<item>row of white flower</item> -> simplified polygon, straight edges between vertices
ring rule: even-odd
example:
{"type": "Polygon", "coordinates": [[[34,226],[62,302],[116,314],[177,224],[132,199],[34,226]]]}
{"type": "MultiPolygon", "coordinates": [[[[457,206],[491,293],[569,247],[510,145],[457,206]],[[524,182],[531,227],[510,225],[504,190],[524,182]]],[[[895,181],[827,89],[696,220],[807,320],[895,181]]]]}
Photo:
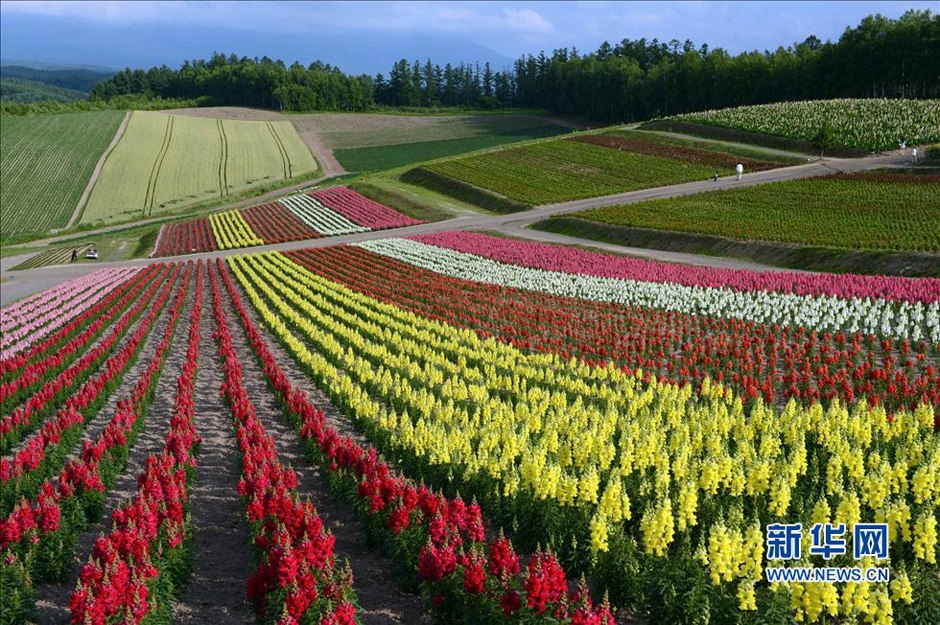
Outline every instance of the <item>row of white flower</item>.
{"type": "Polygon", "coordinates": [[[304,194],[299,194],[279,199],[280,204],[290,211],[305,223],[319,233],[327,236],[363,232],[369,231],[369,229],[354,223],[344,216],[328,208],[311,196],[304,194]]]}
{"type": "Polygon", "coordinates": [[[358,243],[358,247],[429,270],[456,278],[543,292],[561,296],[620,303],[625,305],[746,320],[760,323],[801,326],[821,331],[842,330],[919,341],[925,337],[934,343],[940,342],[940,303],[923,304],[864,298],[845,299],[831,296],[810,296],[764,292],[743,292],[717,288],[639,281],[571,274],[507,264],[470,254],[405,239],[396,238],[358,243]]]}

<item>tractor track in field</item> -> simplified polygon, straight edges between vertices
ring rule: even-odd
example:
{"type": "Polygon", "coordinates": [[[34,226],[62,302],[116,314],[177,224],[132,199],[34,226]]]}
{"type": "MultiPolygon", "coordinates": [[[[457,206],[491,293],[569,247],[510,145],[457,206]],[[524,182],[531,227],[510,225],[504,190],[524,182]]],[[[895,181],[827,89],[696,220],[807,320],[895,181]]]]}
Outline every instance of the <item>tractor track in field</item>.
{"type": "MultiPolygon", "coordinates": [[[[189,313],[193,305],[196,273],[190,279],[189,289],[161,373],[156,385],[154,397],[145,414],[146,422],[129,454],[127,465],[106,494],[105,504],[101,517],[77,536],[70,566],[63,583],[41,585],[37,587],[37,622],[43,625],[63,625],[69,622],[69,597],[79,576],[81,568],[91,554],[98,536],[110,531],[112,512],[131,499],[137,493],[137,482],[148,456],[160,453],[173,414],[177,379],[182,370],[186,353],[179,345],[187,339],[189,313]]],[[[83,440],[93,442],[113,416],[117,400],[126,396],[148,364],[169,320],[169,309],[164,307],[159,322],[150,334],[155,339],[145,345],[138,361],[126,375],[121,386],[90,425],[83,440]]]]}
{"type": "MultiPolygon", "coordinates": [[[[272,435],[282,464],[290,465],[297,475],[300,496],[310,496],[320,517],[336,539],[335,550],[338,564],[347,559],[350,564],[359,605],[357,615],[365,625],[407,624],[430,622],[430,617],[420,596],[400,590],[395,573],[395,563],[378,548],[368,541],[362,523],[350,508],[331,489],[323,472],[308,460],[302,448],[299,434],[286,422],[253,351],[237,314],[233,311],[229,319],[233,343],[243,370],[246,389],[267,432],[272,435]]],[[[310,381],[276,339],[267,333],[236,280],[235,287],[249,316],[265,337],[268,347],[294,386],[304,390],[318,408],[324,411],[330,424],[344,435],[352,436],[368,449],[368,442],[310,381]]],[[[219,285],[226,303],[231,301],[223,284],[219,285]]]]}
{"type": "Polygon", "coordinates": [[[292,169],[288,153],[280,138],[271,122],[266,122],[267,127],[272,136],[281,158],[283,171],[284,179],[290,179],[291,177],[292,169]]]}
{"type": "Polygon", "coordinates": [[[167,127],[165,131],[164,139],[151,170],[144,202],[145,210],[148,210],[148,216],[152,214],[153,205],[155,200],[156,187],[162,166],[172,140],[172,136],[174,124],[174,117],[170,115],[167,120],[167,127]]]}
{"type": "Polygon", "coordinates": [[[228,145],[227,136],[224,129],[223,120],[218,119],[217,122],[220,138],[220,157],[218,173],[220,194],[220,198],[229,194],[229,189],[227,179],[228,153],[228,145]]]}

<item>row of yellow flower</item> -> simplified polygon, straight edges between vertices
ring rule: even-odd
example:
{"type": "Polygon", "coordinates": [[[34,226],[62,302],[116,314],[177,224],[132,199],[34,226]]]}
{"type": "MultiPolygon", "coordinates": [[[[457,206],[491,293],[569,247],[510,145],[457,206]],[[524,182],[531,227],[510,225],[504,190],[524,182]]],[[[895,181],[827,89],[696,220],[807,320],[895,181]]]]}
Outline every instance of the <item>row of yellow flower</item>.
{"type": "Polygon", "coordinates": [[[233,249],[252,246],[263,245],[263,241],[254,232],[238,210],[231,210],[226,212],[210,214],[209,221],[219,249],[233,249]]]}
{"type": "MultiPolygon", "coordinates": [[[[940,500],[940,438],[933,430],[933,409],[927,405],[889,420],[881,409],[787,405],[782,411],[760,404],[746,411],[740,400],[718,385],[706,385],[700,397],[671,385],[647,384],[612,367],[595,368],[547,354],[529,355],[509,346],[381,303],[315,275],[276,253],[237,258],[229,263],[267,325],[286,342],[291,353],[359,419],[378,425],[402,448],[433,464],[459,467],[466,476],[485,475],[502,486],[503,496],[512,497],[522,489],[561,506],[582,506],[592,511],[591,537],[594,550],[607,550],[609,532],[641,512],[637,530],[647,553],[665,556],[678,533],[696,528],[704,539],[697,553],[717,585],[738,581],[741,609],[754,609],[754,585],[763,575],[763,536],[756,518],[747,518],[742,510],[761,510],[766,518],[785,519],[792,509],[812,510],[812,521],[853,524],[872,519],[889,523],[893,542],[911,547],[915,558],[936,565],[936,518],[940,500]],[[820,493],[794,507],[793,492],[805,492],[811,463],[819,473],[820,493]],[[727,507],[722,519],[699,520],[700,506],[717,498],[727,507]]],[[[891,603],[884,585],[845,585],[841,602],[831,600],[836,588],[825,584],[792,585],[790,594],[799,619],[814,620],[823,613],[866,616],[872,622],[889,619],[891,603]]],[[[896,600],[906,601],[910,591],[902,562],[893,562],[896,572],[892,592],[896,600]]]]}

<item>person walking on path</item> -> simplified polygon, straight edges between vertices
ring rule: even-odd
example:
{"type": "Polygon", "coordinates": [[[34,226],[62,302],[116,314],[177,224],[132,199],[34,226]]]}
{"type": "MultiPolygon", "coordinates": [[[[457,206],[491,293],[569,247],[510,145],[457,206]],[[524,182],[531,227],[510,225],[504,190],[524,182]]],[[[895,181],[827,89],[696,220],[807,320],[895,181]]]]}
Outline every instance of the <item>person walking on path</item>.
{"type": "Polygon", "coordinates": [[[69,262],[75,262],[77,259],[78,253],[77,249],[73,249],[71,253],[71,261],[69,262]]]}
{"type": "Polygon", "coordinates": [[[740,181],[742,178],[744,169],[742,164],[738,163],[735,168],[737,180],[740,181]]]}

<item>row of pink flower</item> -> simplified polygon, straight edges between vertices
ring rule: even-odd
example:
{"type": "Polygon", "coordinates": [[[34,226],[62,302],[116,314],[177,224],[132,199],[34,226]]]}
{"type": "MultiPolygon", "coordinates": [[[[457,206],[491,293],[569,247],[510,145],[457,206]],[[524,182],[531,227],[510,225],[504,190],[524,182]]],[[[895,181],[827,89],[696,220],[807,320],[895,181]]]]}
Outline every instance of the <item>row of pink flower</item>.
{"type": "Polygon", "coordinates": [[[768,291],[812,296],[827,295],[845,298],[877,298],[928,303],[940,301],[940,279],[782,272],[762,272],[702,267],[639,259],[582,250],[559,245],[500,238],[480,233],[458,232],[443,232],[409,237],[423,243],[477,255],[505,263],[554,271],[602,277],[718,288],[728,288],[738,291],[768,291]]]}
{"type": "Polygon", "coordinates": [[[342,215],[357,224],[374,230],[379,229],[394,228],[420,224],[425,222],[404,215],[388,207],[374,201],[346,187],[335,187],[312,192],[310,195],[332,210],[342,215]]]}
{"type": "Polygon", "coordinates": [[[139,273],[134,279],[126,281],[83,313],[72,318],[56,332],[31,345],[29,349],[19,352],[15,357],[2,361],[0,372],[3,376],[0,382],[0,404],[5,415],[9,412],[8,408],[28,391],[64,365],[68,365],[81,355],[107,329],[109,322],[133,302],[136,296],[148,282],[147,278],[156,275],[156,267],[152,265],[147,271],[139,273]],[[61,339],[73,335],[67,341],[61,339]]]}
{"type": "MultiPolygon", "coordinates": [[[[151,304],[147,314],[127,342],[102,365],[100,372],[86,382],[66,400],[65,405],[57,411],[54,418],[44,423],[37,433],[27,440],[10,459],[0,459],[0,489],[18,489],[22,476],[29,474],[40,467],[50,450],[70,441],[69,432],[76,436],[87,424],[86,416],[81,412],[95,402],[103,393],[107,396],[115,379],[124,374],[133,359],[142,347],[177,283],[181,266],[177,266],[172,279],[167,281],[156,301],[151,304]]],[[[181,287],[176,294],[168,326],[173,326],[183,306],[186,289],[181,287]]],[[[161,361],[170,341],[169,337],[158,349],[152,359],[153,363],[161,361]]],[[[183,286],[188,282],[191,266],[182,280],[183,286]]],[[[157,364],[146,372],[153,376],[157,364]]]]}
{"type": "MultiPolygon", "coordinates": [[[[40,417],[56,406],[62,392],[83,381],[97,369],[97,365],[110,351],[144,309],[162,283],[166,274],[166,267],[162,267],[158,279],[153,281],[132,308],[124,312],[107,335],[68,367],[43,383],[26,401],[0,420],[0,442],[4,449],[20,441],[21,437],[35,428],[37,415],[40,417]]],[[[69,399],[75,397],[78,393],[71,391],[69,399]]]]}
{"type": "Polygon", "coordinates": [[[12,329],[3,331],[0,346],[3,350],[0,354],[0,359],[7,359],[37,340],[58,328],[74,317],[93,305],[117,286],[125,282],[140,271],[139,267],[101,276],[95,274],[69,282],[69,296],[64,295],[49,302],[35,307],[28,313],[21,316],[15,313],[9,317],[17,319],[17,325],[12,329]]]}
{"type": "Polygon", "coordinates": [[[5,332],[31,320],[50,307],[70,301],[91,291],[103,288],[105,284],[111,283],[115,280],[129,277],[140,268],[120,268],[99,270],[76,279],[60,283],[54,287],[34,294],[0,310],[0,331],[5,332]]]}

